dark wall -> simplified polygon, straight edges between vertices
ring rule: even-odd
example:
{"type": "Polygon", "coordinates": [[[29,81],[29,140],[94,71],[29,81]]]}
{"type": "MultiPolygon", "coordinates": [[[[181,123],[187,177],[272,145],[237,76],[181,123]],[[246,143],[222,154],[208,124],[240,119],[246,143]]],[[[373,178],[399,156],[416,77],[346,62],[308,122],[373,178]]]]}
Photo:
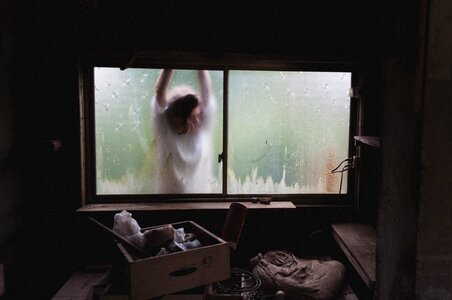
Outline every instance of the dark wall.
{"type": "MultiPolygon", "coordinates": [[[[450,179],[449,173],[451,164],[450,143],[451,107],[449,99],[451,94],[452,51],[451,34],[451,3],[440,1],[420,1],[417,10],[406,9],[397,12],[396,36],[412,37],[399,39],[400,52],[395,52],[391,59],[385,60],[383,83],[383,103],[384,107],[382,125],[382,184],[378,218],[377,251],[377,275],[378,297],[382,299],[446,299],[451,297],[451,235],[446,233],[451,232],[450,179]],[[411,29],[418,27],[417,33],[411,29]]],[[[411,5],[410,1],[399,1],[407,8],[411,5]]]]}
{"type": "MultiPolygon", "coordinates": [[[[10,93],[9,77],[11,73],[11,37],[8,26],[9,25],[8,18],[4,13],[6,5],[3,1],[0,4],[0,53],[3,53],[0,57],[0,264],[6,267],[5,273],[7,271],[7,267],[15,258],[14,238],[17,230],[19,219],[17,185],[16,171],[10,159],[8,159],[12,146],[14,137],[13,128],[13,114],[12,101],[10,93]]],[[[0,289],[0,297],[3,292],[2,287],[0,289]]],[[[0,278],[3,278],[3,274],[0,274],[0,278]]],[[[4,283],[0,281],[0,286],[4,283]]]]}
{"type": "Polygon", "coordinates": [[[382,85],[382,103],[383,107],[381,131],[381,185],[378,209],[377,236],[377,294],[379,299],[415,299],[416,261],[416,252],[417,220],[419,197],[419,186],[421,178],[419,159],[420,158],[421,124],[422,112],[420,108],[422,96],[419,89],[422,85],[422,39],[419,35],[423,28],[421,22],[427,15],[421,15],[420,5],[422,1],[415,3],[403,0],[395,2],[393,30],[390,39],[393,48],[383,60],[382,85]]]}
{"type": "MultiPolygon", "coordinates": [[[[16,188],[13,193],[14,215],[18,221],[15,227],[12,244],[14,258],[6,261],[6,273],[7,296],[12,299],[30,299],[34,298],[49,299],[58,287],[73,271],[77,264],[77,259],[71,256],[75,254],[72,250],[74,244],[75,210],[79,205],[79,131],[78,119],[76,54],[71,48],[74,43],[69,41],[72,37],[68,29],[73,23],[62,14],[59,6],[49,7],[37,3],[2,1],[2,14],[8,17],[6,31],[9,37],[8,73],[5,81],[8,98],[5,104],[9,103],[12,135],[11,147],[5,164],[6,174],[14,173],[12,182],[16,188]],[[54,151],[51,140],[59,139],[64,143],[61,151],[54,151]]],[[[1,202],[8,200],[6,191],[2,189],[1,202]]]]}
{"type": "Polygon", "coordinates": [[[378,6],[349,0],[345,1],[291,1],[282,6],[276,1],[253,2],[233,1],[193,1],[189,2],[175,1],[154,1],[150,2],[138,1],[87,1],[80,7],[82,27],[80,37],[84,42],[84,50],[100,47],[134,51],[138,49],[190,51],[198,51],[216,53],[248,53],[293,54],[310,59],[319,59],[326,58],[343,59],[368,56],[372,52],[366,51],[383,42],[380,35],[385,26],[381,26],[378,6]]]}
{"type": "Polygon", "coordinates": [[[452,232],[452,183],[450,173],[452,169],[452,156],[450,151],[452,144],[452,133],[450,129],[452,125],[452,69],[452,43],[450,38],[452,34],[452,2],[431,1],[429,9],[430,12],[427,43],[425,96],[424,100],[422,158],[422,184],[419,208],[417,247],[417,278],[416,291],[420,299],[447,298],[452,296],[452,239],[449,233],[452,232]]]}

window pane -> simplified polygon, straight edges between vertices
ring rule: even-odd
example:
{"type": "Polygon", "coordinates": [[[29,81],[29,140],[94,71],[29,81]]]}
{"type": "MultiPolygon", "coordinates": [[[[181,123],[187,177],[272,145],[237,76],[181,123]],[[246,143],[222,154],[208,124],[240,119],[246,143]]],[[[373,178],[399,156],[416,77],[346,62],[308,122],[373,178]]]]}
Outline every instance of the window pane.
{"type": "MultiPolygon", "coordinates": [[[[228,194],[248,194],[329,193],[339,193],[340,174],[331,174],[331,170],[348,156],[350,103],[349,92],[351,84],[351,73],[323,72],[286,72],[264,71],[231,71],[229,77],[229,97],[228,194]]],[[[345,174],[341,193],[347,193],[346,174],[345,174]]]]}
{"type": "MultiPolygon", "coordinates": [[[[221,175],[221,165],[216,162],[217,155],[222,152],[222,125],[223,71],[210,71],[212,96],[202,111],[202,137],[193,138],[195,131],[180,135],[174,134],[164,110],[160,109],[155,100],[155,86],[161,70],[153,69],[129,69],[122,71],[116,68],[95,68],[95,119],[96,159],[96,178],[97,194],[145,194],[168,193],[172,194],[185,193],[221,193],[222,182],[221,175]]],[[[183,85],[192,88],[196,94],[201,95],[197,70],[176,70],[168,88],[168,96],[171,97],[171,92],[183,85]]]]}

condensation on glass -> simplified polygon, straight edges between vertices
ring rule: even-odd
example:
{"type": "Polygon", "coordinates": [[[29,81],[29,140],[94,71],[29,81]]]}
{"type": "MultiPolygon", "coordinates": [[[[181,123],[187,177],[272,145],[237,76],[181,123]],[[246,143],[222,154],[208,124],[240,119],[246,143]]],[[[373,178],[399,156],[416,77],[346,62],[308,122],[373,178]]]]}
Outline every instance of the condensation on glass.
{"type": "MultiPolygon", "coordinates": [[[[286,72],[264,71],[230,71],[229,75],[228,194],[277,194],[308,193],[339,193],[340,175],[330,173],[343,159],[348,158],[350,106],[349,90],[351,86],[351,73],[325,72],[286,72]]],[[[347,193],[347,176],[344,177],[341,193],[347,193]]]]}
{"type": "MultiPolygon", "coordinates": [[[[164,176],[165,170],[158,168],[157,153],[159,138],[153,131],[153,107],[152,103],[155,92],[156,82],[161,71],[160,69],[129,69],[122,71],[117,68],[94,68],[95,96],[95,147],[96,169],[96,187],[98,195],[127,194],[154,194],[159,193],[159,187],[155,184],[157,176],[164,176]]],[[[210,157],[215,158],[222,152],[222,128],[223,72],[219,71],[209,71],[212,83],[212,89],[213,99],[216,103],[216,110],[212,121],[213,129],[210,136],[212,144],[210,157]]],[[[193,185],[190,178],[179,178],[181,182],[190,182],[182,192],[187,193],[222,193],[222,165],[213,160],[209,164],[210,169],[205,176],[202,186],[198,183],[193,185]]],[[[178,86],[191,86],[199,95],[199,84],[196,70],[176,70],[168,90],[178,86]]],[[[181,193],[181,189],[172,191],[172,193],[181,193]]],[[[167,159],[172,160],[170,150],[167,159]]]]}
{"type": "MultiPolygon", "coordinates": [[[[229,71],[228,102],[228,143],[227,194],[301,194],[305,193],[326,194],[339,192],[340,174],[331,174],[331,170],[349,155],[349,134],[351,73],[327,72],[233,71],[229,71]]],[[[160,171],[156,159],[158,137],[154,136],[151,103],[155,93],[155,85],[161,69],[129,69],[122,71],[116,68],[95,68],[95,134],[96,186],[98,195],[129,194],[160,194],[155,182],[160,171]]],[[[215,160],[223,150],[223,71],[209,71],[216,108],[212,135],[211,170],[206,176],[207,189],[198,189],[194,184],[183,193],[222,193],[222,164],[215,160]]],[[[182,85],[190,86],[200,92],[196,70],[176,70],[169,89],[182,85]]],[[[347,176],[344,177],[341,193],[347,193],[347,176]]]]}

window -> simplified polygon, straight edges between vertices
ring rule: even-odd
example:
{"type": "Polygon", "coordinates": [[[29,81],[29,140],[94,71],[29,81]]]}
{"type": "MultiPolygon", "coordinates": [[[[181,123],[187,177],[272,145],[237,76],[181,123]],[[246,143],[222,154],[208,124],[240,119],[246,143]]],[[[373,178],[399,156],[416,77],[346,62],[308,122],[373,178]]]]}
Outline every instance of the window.
{"type": "MultiPolygon", "coordinates": [[[[91,201],[125,198],[142,201],[177,198],[198,199],[234,198],[267,195],[276,198],[302,198],[308,196],[320,198],[334,195],[337,200],[351,194],[353,177],[330,173],[340,162],[350,156],[355,121],[353,116],[349,92],[352,85],[352,72],[348,71],[297,71],[273,68],[269,70],[242,70],[238,68],[227,68],[223,70],[209,70],[211,97],[202,113],[202,120],[209,120],[208,130],[204,132],[205,138],[187,146],[182,152],[191,155],[203,148],[201,158],[204,169],[197,173],[175,173],[167,169],[176,168],[177,154],[171,151],[172,147],[181,147],[165,140],[162,127],[173,129],[168,117],[163,117],[163,123],[156,122],[156,113],[166,113],[155,97],[155,86],[163,69],[151,68],[130,68],[123,70],[112,67],[95,67],[86,72],[92,76],[85,77],[84,95],[82,103],[85,125],[86,179],[85,187],[91,201]]],[[[202,94],[199,73],[193,69],[176,69],[167,89],[168,93],[181,86],[189,86],[198,97],[202,94]]],[[[169,137],[177,139],[177,134],[169,137]]]]}
{"type": "MultiPolygon", "coordinates": [[[[339,189],[339,178],[329,172],[344,158],[348,157],[350,105],[349,91],[351,84],[351,73],[315,72],[240,71],[230,71],[229,80],[229,106],[228,151],[229,155],[228,176],[228,192],[234,194],[307,194],[337,193],[339,189]]],[[[344,182],[343,192],[346,193],[346,183],[344,182]]]]}
{"type": "MultiPolygon", "coordinates": [[[[173,185],[176,180],[164,175],[173,164],[177,163],[170,150],[166,151],[158,147],[171,147],[170,143],[158,135],[157,129],[152,127],[160,125],[152,121],[153,115],[152,106],[155,96],[155,86],[161,70],[157,69],[129,69],[122,71],[117,68],[95,68],[94,73],[95,95],[95,127],[96,193],[101,195],[112,194],[158,194],[160,185],[165,183],[157,182],[161,177],[166,178],[171,186],[165,189],[169,193],[180,193],[181,189],[177,188],[173,185]]],[[[209,71],[211,80],[212,100],[217,108],[212,113],[212,123],[208,138],[208,153],[203,153],[203,157],[208,165],[201,178],[191,178],[190,174],[180,174],[178,180],[186,187],[182,190],[188,193],[222,193],[221,163],[213,163],[222,151],[222,130],[223,72],[219,71],[209,71]]],[[[195,70],[176,70],[168,88],[170,90],[180,86],[190,86],[199,95],[199,86],[195,70]]],[[[185,138],[174,134],[174,138],[185,138]]],[[[187,148],[187,152],[195,151],[187,148]]],[[[196,153],[186,153],[190,155],[196,153]]]]}

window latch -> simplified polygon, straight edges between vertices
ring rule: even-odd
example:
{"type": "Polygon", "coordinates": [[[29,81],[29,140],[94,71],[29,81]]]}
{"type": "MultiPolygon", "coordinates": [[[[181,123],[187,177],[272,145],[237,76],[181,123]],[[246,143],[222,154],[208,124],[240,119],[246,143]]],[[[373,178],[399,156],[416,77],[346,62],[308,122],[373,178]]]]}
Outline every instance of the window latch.
{"type": "Polygon", "coordinates": [[[218,163],[221,163],[223,159],[223,153],[219,153],[221,154],[218,154],[218,163]]]}

